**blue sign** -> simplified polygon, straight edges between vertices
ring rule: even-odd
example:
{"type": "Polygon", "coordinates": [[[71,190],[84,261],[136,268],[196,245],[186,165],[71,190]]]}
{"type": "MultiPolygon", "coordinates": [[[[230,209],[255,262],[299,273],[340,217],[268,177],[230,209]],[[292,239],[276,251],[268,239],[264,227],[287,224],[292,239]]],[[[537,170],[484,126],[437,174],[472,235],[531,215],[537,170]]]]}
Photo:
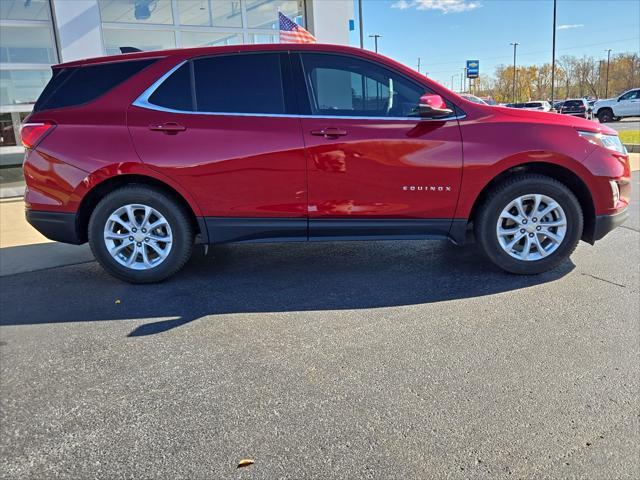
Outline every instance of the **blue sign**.
{"type": "Polygon", "coordinates": [[[354,31],[355,29],[355,23],[354,19],[349,19],[349,31],[354,31]]]}
{"type": "Polygon", "coordinates": [[[466,65],[467,78],[478,78],[479,74],[479,61],[477,60],[467,60],[466,65]]]}

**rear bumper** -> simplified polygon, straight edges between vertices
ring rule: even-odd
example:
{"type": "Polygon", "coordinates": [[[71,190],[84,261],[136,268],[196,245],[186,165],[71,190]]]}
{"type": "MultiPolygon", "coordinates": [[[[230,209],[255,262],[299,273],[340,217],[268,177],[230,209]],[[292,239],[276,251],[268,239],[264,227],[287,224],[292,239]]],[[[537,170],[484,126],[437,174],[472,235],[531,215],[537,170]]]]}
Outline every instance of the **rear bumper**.
{"type": "Polygon", "coordinates": [[[52,212],[46,211],[26,210],[26,219],[32,226],[50,240],[72,244],[79,244],[84,243],[79,237],[77,233],[76,221],[76,217],[75,213],[52,212]]]}
{"type": "Polygon", "coordinates": [[[599,215],[595,217],[594,227],[591,235],[583,239],[592,244],[606,236],[611,231],[626,221],[629,215],[628,208],[618,213],[611,215],[599,215]]]}

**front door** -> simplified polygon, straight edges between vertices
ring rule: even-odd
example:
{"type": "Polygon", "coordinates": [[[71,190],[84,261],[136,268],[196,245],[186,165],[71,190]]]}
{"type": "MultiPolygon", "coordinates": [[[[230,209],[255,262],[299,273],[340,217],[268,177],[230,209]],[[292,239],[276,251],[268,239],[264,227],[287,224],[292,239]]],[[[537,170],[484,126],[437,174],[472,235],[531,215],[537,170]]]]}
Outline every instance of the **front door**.
{"type": "Polygon", "coordinates": [[[300,53],[300,59],[294,59],[296,70],[304,79],[297,79],[297,84],[304,84],[301,103],[308,102],[309,115],[302,118],[302,127],[308,156],[309,238],[362,236],[364,229],[369,237],[423,237],[431,234],[447,236],[456,206],[462,174],[462,148],[460,128],[456,119],[424,120],[414,117],[419,98],[429,89],[376,63],[346,55],[318,53],[300,53]]]}
{"type": "Polygon", "coordinates": [[[148,91],[129,108],[128,124],[137,150],[143,162],[178,182],[193,195],[203,213],[212,243],[232,241],[254,241],[264,239],[307,240],[307,196],[305,154],[300,122],[295,113],[295,99],[285,93],[284,84],[290,82],[289,56],[285,53],[246,53],[193,59],[180,66],[152,92],[148,91]]]}
{"type": "Polygon", "coordinates": [[[619,98],[617,111],[616,113],[622,116],[640,116],[640,90],[633,90],[623,95],[619,98]]]}

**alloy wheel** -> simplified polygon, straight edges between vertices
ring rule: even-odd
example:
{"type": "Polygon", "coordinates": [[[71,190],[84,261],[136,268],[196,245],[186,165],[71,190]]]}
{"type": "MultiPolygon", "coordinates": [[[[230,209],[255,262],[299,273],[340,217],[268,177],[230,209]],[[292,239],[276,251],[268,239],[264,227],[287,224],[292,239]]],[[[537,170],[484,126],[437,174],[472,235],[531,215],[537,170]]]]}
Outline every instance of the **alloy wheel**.
{"type": "Polygon", "coordinates": [[[165,217],[157,210],[149,206],[141,204],[128,204],[117,209],[109,216],[105,225],[103,238],[109,254],[120,264],[130,269],[137,270],[147,270],[155,267],[162,263],[169,255],[173,242],[173,236],[171,227],[165,217]]]}
{"type": "Polygon", "coordinates": [[[500,213],[496,227],[496,233],[501,247],[508,255],[519,260],[528,261],[536,261],[549,256],[562,244],[567,232],[567,219],[564,211],[558,202],[548,196],[540,194],[527,194],[512,200],[500,213]]]}

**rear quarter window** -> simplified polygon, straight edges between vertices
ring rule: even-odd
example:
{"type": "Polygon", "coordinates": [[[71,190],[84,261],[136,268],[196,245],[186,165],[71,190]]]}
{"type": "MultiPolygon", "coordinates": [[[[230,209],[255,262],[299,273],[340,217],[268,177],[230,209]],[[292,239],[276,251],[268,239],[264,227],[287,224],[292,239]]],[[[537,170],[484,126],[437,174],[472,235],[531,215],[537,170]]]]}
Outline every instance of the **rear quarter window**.
{"type": "Polygon", "coordinates": [[[81,66],[54,70],[54,75],[34,106],[34,112],[84,104],[96,99],[148,66],[156,60],[153,59],[145,59],[81,66]]]}

